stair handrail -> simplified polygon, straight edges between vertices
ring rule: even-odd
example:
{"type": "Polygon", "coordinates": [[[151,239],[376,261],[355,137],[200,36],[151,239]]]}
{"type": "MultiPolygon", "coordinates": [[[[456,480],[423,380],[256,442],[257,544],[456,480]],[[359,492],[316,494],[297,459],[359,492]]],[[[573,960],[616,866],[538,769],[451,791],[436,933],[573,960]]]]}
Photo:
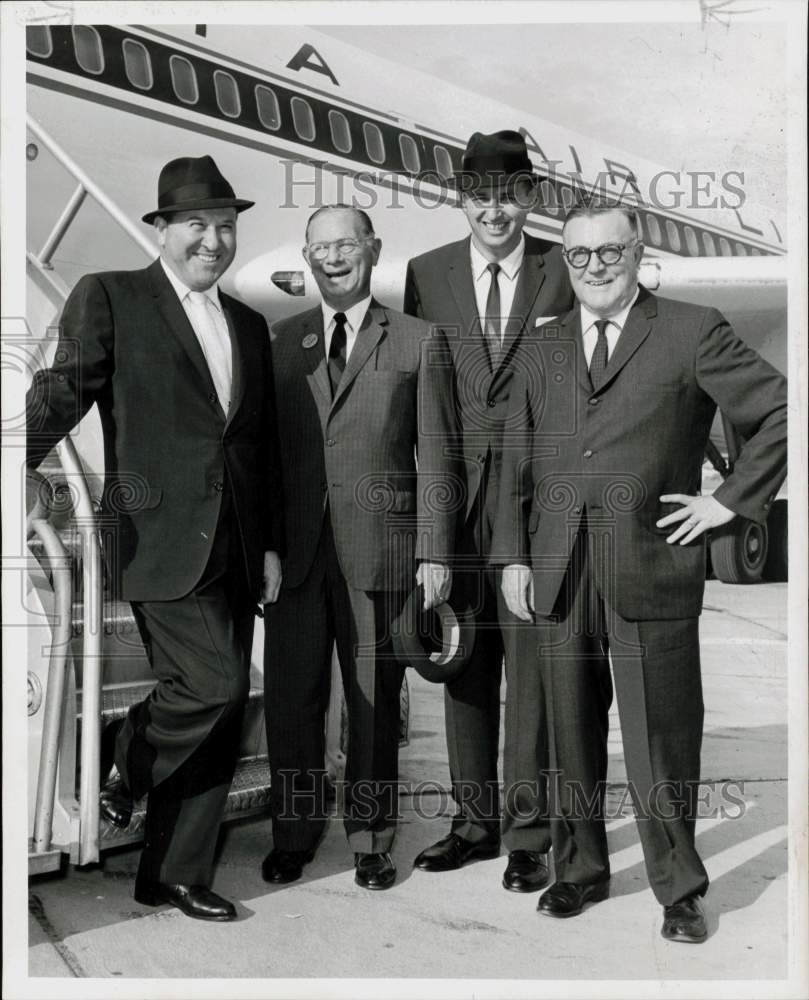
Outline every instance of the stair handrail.
{"type": "Polygon", "coordinates": [[[102,692],[103,581],[100,539],[95,512],[81,461],[71,438],[66,436],[59,442],[57,449],[62,467],[70,484],[75,514],[75,525],[81,541],[82,561],[82,644],[80,657],[82,662],[82,732],[80,753],[79,832],[78,852],[74,862],[82,865],[99,860],[99,832],[100,752],[102,692]]]}
{"type": "MultiPolygon", "coordinates": [[[[79,183],[80,187],[93,198],[151,260],[158,255],[156,247],[131,221],[115,202],[101,190],[47,131],[30,114],[26,114],[27,128],[36,136],[79,183]]],[[[53,253],[73,220],[83,199],[83,194],[77,189],[36,258],[40,267],[48,267],[53,253]]]]}
{"type": "Polygon", "coordinates": [[[54,597],[54,616],[50,648],[33,827],[33,845],[35,853],[44,853],[50,850],[64,702],[67,658],[71,635],[73,586],[70,558],[57,532],[45,518],[33,518],[30,525],[42,541],[52,578],[54,597]]]}

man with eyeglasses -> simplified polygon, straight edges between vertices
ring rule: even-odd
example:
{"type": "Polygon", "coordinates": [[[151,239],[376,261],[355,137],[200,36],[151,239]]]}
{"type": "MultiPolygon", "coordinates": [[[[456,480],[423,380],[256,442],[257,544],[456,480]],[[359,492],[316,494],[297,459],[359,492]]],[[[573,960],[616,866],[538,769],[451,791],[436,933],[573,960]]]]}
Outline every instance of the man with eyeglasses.
{"type": "Polygon", "coordinates": [[[355,859],[355,883],[375,891],[392,887],[397,873],[390,854],[396,826],[399,700],[404,668],[394,659],[390,628],[417,582],[423,586],[425,609],[441,603],[449,596],[455,519],[452,465],[455,409],[450,362],[444,337],[420,321],[383,306],[371,296],[371,278],[382,248],[366,212],[341,204],[318,209],[309,219],[303,253],[321,293],[320,306],[275,324],[272,334],[284,482],[287,556],[283,563],[283,585],[276,605],[268,606],[265,670],[266,710],[270,766],[273,848],[261,866],[264,880],[280,885],[299,879],[325,828],[324,720],[329,697],[332,645],[336,641],[347,705],[349,730],[343,824],[355,859]]]}
{"type": "Polygon", "coordinates": [[[511,612],[527,622],[534,618],[551,724],[551,795],[555,883],[539,898],[540,913],[567,918],[609,895],[610,868],[604,822],[608,719],[613,693],[607,658],[612,662],[628,779],[650,884],[664,911],[662,934],[668,940],[697,943],[708,937],[701,901],[709,880],[694,843],[703,717],[698,626],[704,588],[706,533],[739,515],[762,523],[786,471],[786,395],[784,378],[742,342],[717,310],[656,297],[637,283],[643,248],[636,212],[631,207],[596,201],[570,211],[563,229],[564,253],[578,303],[572,311],[534,333],[531,347],[542,365],[543,379],[512,394],[511,418],[524,428],[524,442],[505,465],[493,552],[503,568],[502,589],[511,612]],[[717,406],[746,439],[733,470],[712,495],[700,495],[702,460],[717,406]]]}
{"type": "Polygon", "coordinates": [[[524,139],[518,132],[506,130],[489,135],[472,134],[455,181],[471,235],[410,260],[407,271],[404,310],[438,325],[448,337],[458,397],[467,493],[457,552],[456,584],[464,590],[475,613],[476,638],[472,656],[461,674],[445,685],[445,719],[450,772],[456,809],[449,834],[419,854],[414,865],[427,872],[455,870],[470,860],[497,856],[502,840],[510,853],[502,886],[516,892],[538,891],[548,881],[547,856],[550,834],[541,768],[546,764],[545,718],[541,688],[530,649],[523,648],[534,636],[505,608],[494,571],[487,563],[496,510],[505,418],[514,372],[532,364],[522,351],[523,338],[535,325],[568,310],[574,298],[558,246],[522,232],[537,198],[536,179],[524,139]],[[501,825],[498,778],[501,682],[504,656],[507,685],[503,766],[503,816],[501,825]]]}

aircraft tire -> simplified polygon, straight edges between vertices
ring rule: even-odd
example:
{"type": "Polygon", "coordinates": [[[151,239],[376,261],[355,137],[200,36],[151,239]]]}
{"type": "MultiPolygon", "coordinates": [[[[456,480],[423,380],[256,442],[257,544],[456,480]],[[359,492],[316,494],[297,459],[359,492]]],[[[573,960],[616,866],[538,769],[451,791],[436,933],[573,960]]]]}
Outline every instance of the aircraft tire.
{"type": "Polygon", "coordinates": [[[714,574],[717,579],[725,583],[738,584],[747,584],[761,581],[768,550],[768,534],[766,526],[746,519],[738,519],[727,526],[712,533],[710,548],[711,562],[714,574]]]}
{"type": "Polygon", "coordinates": [[[773,582],[786,582],[788,578],[788,503],[786,499],[777,499],[773,504],[767,522],[769,544],[763,575],[765,580],[773,582]]]}

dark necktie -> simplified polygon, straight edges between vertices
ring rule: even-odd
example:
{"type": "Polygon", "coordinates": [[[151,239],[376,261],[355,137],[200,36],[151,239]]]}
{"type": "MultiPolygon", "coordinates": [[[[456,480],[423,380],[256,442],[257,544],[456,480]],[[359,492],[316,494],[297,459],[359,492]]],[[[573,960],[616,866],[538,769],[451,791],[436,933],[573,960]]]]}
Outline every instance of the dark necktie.
{"type": "Polygon", "coordinates": [[[489,263],[486,269],[490,272],[491,280],[486,306],[486,313],[484,323],[484,332],[490,358],[492,369],[496,369],[498,364],[501,346],[500,333],[500,327],[501,313],[498,275],[501,269],[499,263],[489,263]]]}
{"type": "Polygon", "coordinates": [[[595,324],[598,336],[595,348],[592,355],[589,369],[590,379],[593,389],[597,390],[603,382],[608,359],[608,343],[606,335],[608,320],[600,319],[595,324]]]}
{"type": "Polygon", "coordinates": [[[330,343],[328,358],[328,371],[333,397],[336,392],[346,364],[347,345],[346,316],[342,311],[334,314],[334,327],[330,343]]]}

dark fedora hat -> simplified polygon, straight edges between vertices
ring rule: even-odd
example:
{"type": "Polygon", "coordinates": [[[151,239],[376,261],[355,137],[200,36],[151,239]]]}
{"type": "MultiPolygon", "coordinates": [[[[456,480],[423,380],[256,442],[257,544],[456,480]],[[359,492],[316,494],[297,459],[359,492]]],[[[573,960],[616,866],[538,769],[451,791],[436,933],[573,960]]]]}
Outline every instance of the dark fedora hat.
{"type": "Polygon", "coordinates": [[[253,201],[236,198],[232,187],[221,173],[212,157],[204,156],[198,158],[182,157],[171,161],[162,168],[158,182],[158,208],[145,214],[141,219],[150,225],[158,215],[195,209],[212,209],[232,207],[240,212],[254,205],[253,201]]]}
{"type": "Polygon", "coordinates": [[[529,156],[524,138],[520,133],[512,130],[503,130],[492,134],[474,133],[470,138],[463,156],[461,169],[454,174],[455,185],[464,192],[484,188],[508,186],[521,178],[531,178],[535,171],[529,156]]]}
{"type": "Polygon", "coordinates": [[[392,624],[392,645],[397,659],[405,666],[411,666],[428,681],[440,683],[453,679],[463,670],[473,650],[475,639],[474,617],[470,608],[461,604],[453,593],[448,601],[426,612],[423,609],[423,589],[418,585],[409,595],[400,614],[392,624]]]}

